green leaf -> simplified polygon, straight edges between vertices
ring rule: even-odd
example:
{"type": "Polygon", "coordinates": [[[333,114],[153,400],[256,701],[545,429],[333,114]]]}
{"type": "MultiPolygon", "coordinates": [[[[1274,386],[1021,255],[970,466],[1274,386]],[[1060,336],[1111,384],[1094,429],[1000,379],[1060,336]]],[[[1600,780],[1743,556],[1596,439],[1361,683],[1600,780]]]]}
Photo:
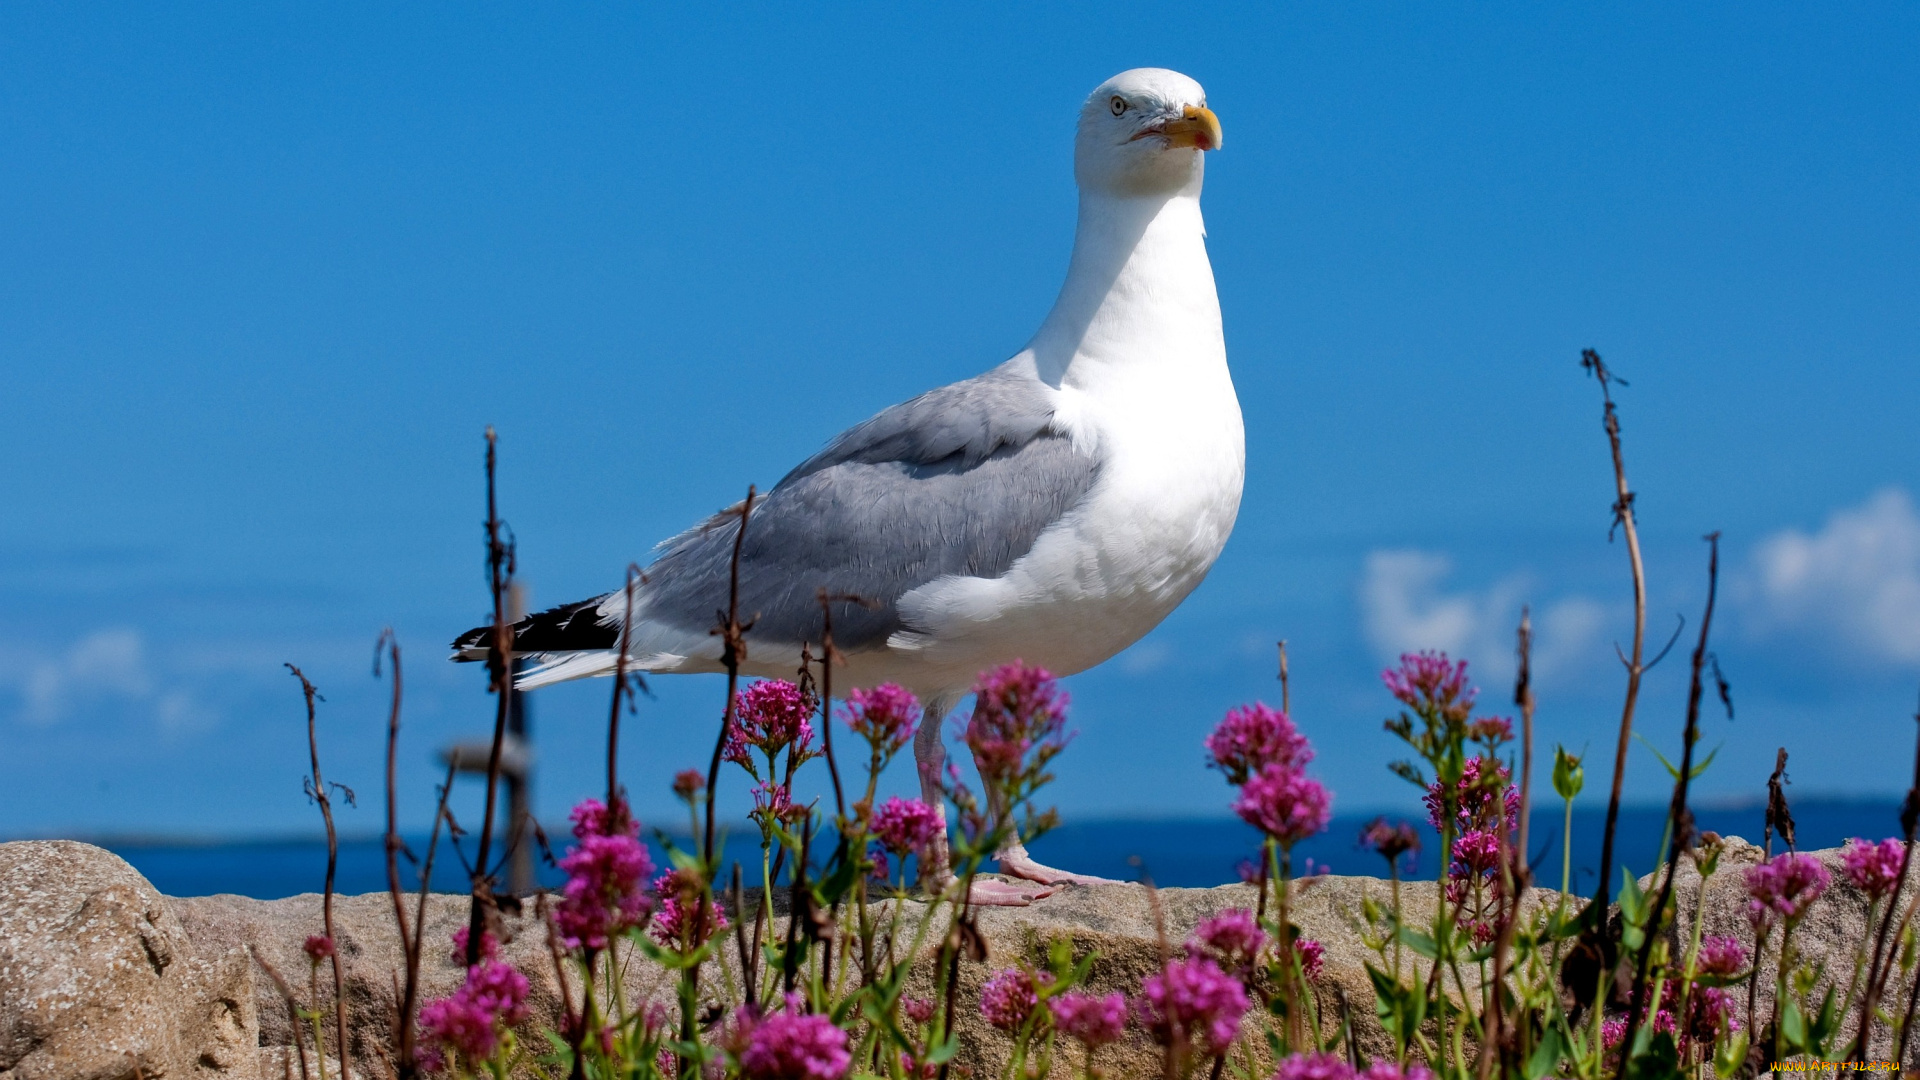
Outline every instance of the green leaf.
{"type": "Polygon", "coordinates": [[[929,1050],[928,1054],[922,1059],[925,1063],[937,1065],[951,1060],[958,1052],[961,1046],[957,1037],[950,1036],[945,1041],[929,1050]]]}
{"type": "Polygon", "coordinates": [[[1433,937],[1415,930],[1402,923],[1396,929],[1396,937],[1419,955],[1428,959],[1437,959],[1439,955],[1439,948],[1433,937]]]}
{"type": "Polygon", "coordinates": [[[1715,1048],[1713,1059],[1713,1067],[1716,1075],[1724,1080],[1729,1080],[1745,1065],[1748,1054],[1749,1042],[1749,1033],[1743,1030],[1721,1040],[1715,1048]]]}
{"type": "Polygon", "coordinates": [[[1555,1070],[1562,1058],[1566,1056],[1568,1050],[1563,1033],[1558,1025],[1549,1025],[1533,1053],[1523,1065],[1524,1080],[1539,1080],[1555,1070]]]}
{"type": "Polygon", "coordinates": [[[1677,1048],[1672,1036],[1665,1032],[1651,1033],[1644,1027],[1635,1039],[1637,1052],[1629,1060],[1625,1073],[1626,1080],[1685,1080],[1680,1068],[1677,1048]]]}
{"type": "Polygon", "coordinates": [[[1780,1021],[1780,1035],[1791,1053],[1811,1053],[1805,1017],[1792,999],[1789,997],[1779,1003],[1780,1021]]]}
{"type": "Polygon", "coordinates": [[[1835,987],[1829,986],[1819,1012],[1812,1022],[1808,1031],[1809,1053],[1820,1059],[1832,1058],[1830,1042],[1840,1027],[1841,1019],[1837,1012],[1835,1000],[1835,987]]]}

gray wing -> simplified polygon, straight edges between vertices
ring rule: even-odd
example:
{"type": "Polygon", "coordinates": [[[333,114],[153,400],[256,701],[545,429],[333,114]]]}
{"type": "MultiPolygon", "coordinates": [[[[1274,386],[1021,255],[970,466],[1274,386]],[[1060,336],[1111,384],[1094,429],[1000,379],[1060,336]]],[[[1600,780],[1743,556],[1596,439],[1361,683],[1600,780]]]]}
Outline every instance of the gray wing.
{"type": "MultiPolygon", "coordinates": [[[[1005,368],[936,390],[885,411],[844,433],[785,477],[754,506],[741,552],[739,611],[754,622],[747,639],[783,643],[820,642],[822,618],[817,591],[861,597],[870,607],[843,600],[832,605],[835,643],[845,649],[878,648],[902,625],[895,606],[901,595],[947,574],[996,578],[1030,550],[1039,534],[1081,500],[1095,481],[1097,462],[1048,429],[1053,410],[1045,386],[1031,375],[1005,368]]],[[[725,512],[662,545],[664,551],[648,569],[646,618],[699,634],[712,627],[727,604],[729,569],[738,517],[725,512]]]]}

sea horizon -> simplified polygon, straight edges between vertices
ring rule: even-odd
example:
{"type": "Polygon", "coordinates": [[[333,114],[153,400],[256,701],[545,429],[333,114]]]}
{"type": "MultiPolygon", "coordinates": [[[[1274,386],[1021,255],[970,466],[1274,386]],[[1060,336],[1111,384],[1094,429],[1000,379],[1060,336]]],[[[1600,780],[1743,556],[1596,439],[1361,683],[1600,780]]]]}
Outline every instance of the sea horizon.
{"type": "MultiPolygon", "coordinates": [[[[1225,816],[1107,816],[1063,824],[1028,844],[1036,860],[1074,871],[1123,880],[1151,879],[1164,887],[1209,887],[1238,881],[1241,863],[1255,856],[1259,835],[1238,819],[1225,816]]],[[[231,893],[269,900],[320,891],[325,869],[324,834],[305,832],[243,835],[106,833],[9,837],[15,840],[71,839],[94,844],[121,855],[166,895],[189,896],[231,893]]],[[[1327,831],[1294,847],[1292,872],[1301,875],[1321,873],[1385,876],[1385,861],[1356,845],[1361,826],[1377,817],[1416,821],[1422,828],[1423,848],[1405,874],[1412,879],[1434,874],[1438,839],[1431,827],[1410,813],[1383,812],[1336,815],[1327,831]]],[[[1899,799],[1882,797],[1808,796],[1792,800],[1798,850],[1838,846],[1850,837],[1880,838],[1899,834],[1899,799]]],[[[1665,804],[1623,805],[1616,837],[1616,863],[1639,877],[1651,869],[1661,846],[1666,813],[1665,804]]],[[[357,832],[340,836],[336,891],[343,894],[385,891],[388,886],[382,833],[357,832]]],[[[1763,800],[1706,798],[1693,806],[1697,828],[1761,843],[1766,818],[1763,800]]],[[[1564,806],[1536,807],[1529,824],[1529,846],[1537,885],[1557,887],[1561,879],[1564,806]]],[[[1570,885],[1577,893],[1592,891],[1606,805],[1575,803],[1570,885]]],[[[750,821],[724,823],[726,860],[741,862],[748,882],[758,879],[758,835],[750,821]]],[[[465,892],[463,859],[442,846],[435,873],[436,891],[465,892]]],[[[646,836],[657,866],[668,865],[661,841],[684,844],[685,830],[649,831],[646,836]]],[[[563,875],[539,857],[537,878],[542,885],[557,885],[563,875]]],[[[567,830],[542,826],[557,854],[564,852],[567,830]]],[[[416,886],[415,869],[403,859],[401,884],[410,890],[416,886]]],[[[425,834],[402,834],[412,852],[423,853],[425,834]]]]}

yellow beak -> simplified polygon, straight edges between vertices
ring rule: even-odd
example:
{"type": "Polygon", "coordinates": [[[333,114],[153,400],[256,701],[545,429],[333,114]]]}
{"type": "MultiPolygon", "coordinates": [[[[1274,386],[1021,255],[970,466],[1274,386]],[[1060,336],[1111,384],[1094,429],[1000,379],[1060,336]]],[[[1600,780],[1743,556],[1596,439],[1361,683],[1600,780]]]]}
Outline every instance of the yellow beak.
{"type": "Polygon", "coordinates": [[[1204,106],[1184,106],[1182,118],[1169,120],[1155,128],[1141,133],[1137,138],[1155,134],[1165,136],[1173,147],[1195,148],[1204,151],[1219,149],[1222,144],[1222,128],[1216,115],[1204,106]]]}

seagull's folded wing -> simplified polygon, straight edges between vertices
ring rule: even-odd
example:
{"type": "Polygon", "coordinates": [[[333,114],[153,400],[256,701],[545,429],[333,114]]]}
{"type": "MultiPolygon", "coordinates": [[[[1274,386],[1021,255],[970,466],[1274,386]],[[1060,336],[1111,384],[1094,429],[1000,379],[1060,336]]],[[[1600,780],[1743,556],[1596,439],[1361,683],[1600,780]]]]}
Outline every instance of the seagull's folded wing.
{"type": "MultiPolygon", "coordinates": [[[[753,508],[740,556],[740,613],[754,621],[748,638],[788,645],[821,640],[820,589],[833,598],[834,641],[845,650],[878,647],[903,627],[895,603],[905,592],[948,575],[996,578],[1033,547],[1036,537],[1085,497],[1097,474],[1097,462],[1054,429],[1051,394],[1033,375],[1008,366],[922,395],[852,428],[786,476],[753,508]]],[[[703,636],[726,605],[737,512],[724,512],[666,543],[648,573],[642,620],[703,636]]]]}

